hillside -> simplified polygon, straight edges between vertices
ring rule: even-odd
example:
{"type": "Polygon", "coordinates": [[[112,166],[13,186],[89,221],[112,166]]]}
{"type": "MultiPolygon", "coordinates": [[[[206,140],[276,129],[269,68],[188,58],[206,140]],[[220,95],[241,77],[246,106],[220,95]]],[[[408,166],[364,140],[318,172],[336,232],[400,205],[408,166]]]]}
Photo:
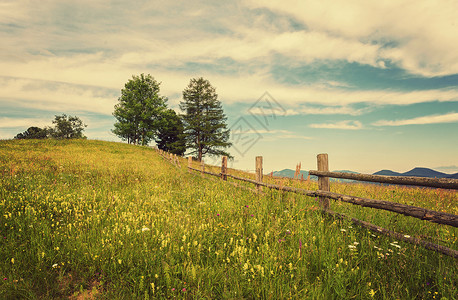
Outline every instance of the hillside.
{"type": "MultiPolygon", "coordinates": [[[[453,299],[456,292],[458,273],[452,258],[363,229],[346,220],[335,219],[322,213],[318,208],[317,199],[273,190],[257,194],[243,188],[244,184],[233,185],[216,178],[188,171],[186,160],[182,159],[180,166],[173,165],[151,148],[108,142],[84,140],[12,140],[0,142],[0,271],[0,299],[259,299],[343,299],[347,298],[366,299],[372,296],[393,299],[427,298],[431,295],[453,299]]],[[[385,212],[333,202],[332,209],[407,235],[427,238],[446,247],[457,248],[457,229],[385,212]]],[[[332,183],[332,191],[407,203],[442,211],[458,213],[456,192],[351,184],[332,183]]],[[[316,187],[316,183],[304,183],[279,179],[285,185],[316,187]]]]}

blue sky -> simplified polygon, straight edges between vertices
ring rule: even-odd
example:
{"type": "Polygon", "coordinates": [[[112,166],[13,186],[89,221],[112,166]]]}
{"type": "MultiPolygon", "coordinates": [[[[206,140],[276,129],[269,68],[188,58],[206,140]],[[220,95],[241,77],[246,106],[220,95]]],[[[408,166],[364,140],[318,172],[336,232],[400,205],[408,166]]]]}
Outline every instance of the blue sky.
{"type": "Polygon", "coordinates": [[[169,106],[177,110],[183,90],[192,78],[201,76],[209,80],[216,89],[227,116],[234,146],[230,151],[235,157],[232,167],[253,170],[255,156],[264,155],[264,172],[292,168],[301,161],[303,169],[316,169],[316,154],[328,152],[331,170],[346,169],[368,173],[386,169],[403,172],[417,166],[430,167],[450,174],[458,171],[458,2],[445,0],[393,1],[288,1],[115,1],[1,0],[0,8],[0,139],[8,139],[32,126],[48,126],[56,114],[78,115],[87,125],[86,134],[91,139],[119,141],[111,132],[114,121],[112,113],[123,86],[134,75],[149,73],[161,82],[161,94],[167,97],[169,106]]]}

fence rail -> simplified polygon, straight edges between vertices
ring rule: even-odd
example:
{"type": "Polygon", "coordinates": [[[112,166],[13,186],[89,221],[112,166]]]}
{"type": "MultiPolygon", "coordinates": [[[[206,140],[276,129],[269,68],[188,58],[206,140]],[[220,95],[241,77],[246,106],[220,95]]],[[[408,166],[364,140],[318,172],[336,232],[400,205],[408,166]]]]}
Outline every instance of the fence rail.
{"type": "Polygon", "coordinates": [[[371,182],[407,185],[424,186],[436,188],[458,189],[458,179],[437,179],[417,177],[383,176],[334,172],[329,172],[328,167],[328,154],[319,154],[317,158],[318,171],[309,171],[309,174],[318,176],[318,190],[314,191],[291,187],[270,184],[263,182],[262,163],[262,157],[256,157],[256,180],[241,177],[230,174],[227,174],[227,158],[223,157],[221,169],[221,173],[216,173],[205,171],[205,165],[201,162],[201,170],[191,167],[191,158],[188,159],[188,169],[214,176],[219,177],[225,181],[229,178],[254,184],[256,188],[255,192],[260,193],[263,187],[287,192],[291,192],[311,197],[318,197],[323,211],[336,217],[349,219],[354,223],[369,229],[413,244],[420,245],[428,249],[436,251],[458,259],[458,251],[450,248],[398,233],[361,220],[355,219],[339,213],[329,210],[329,199],[340,201],[356,205],[389,211],[407,216],[440,224],[456,227],[458,228],[458,216],[453,214],[435,211],[424,208],[393,202],[365,198],[341,194],[330,192],[329,178],[340,178],[371,182]]]}
{"type": "Polygon", "coordinates": [[[435,188],[454,189],[458,189],[458,179],[440,178],[409,177],[399,176],[386,176],[380,175],[358,174],[336,172],[320,171],[313,170],[309,171],[310,176],[311,175],[327,177],[335,178],[348,179],[368,182],[372,182],[392,184],[409,185],[431,187],[435,188]]]}

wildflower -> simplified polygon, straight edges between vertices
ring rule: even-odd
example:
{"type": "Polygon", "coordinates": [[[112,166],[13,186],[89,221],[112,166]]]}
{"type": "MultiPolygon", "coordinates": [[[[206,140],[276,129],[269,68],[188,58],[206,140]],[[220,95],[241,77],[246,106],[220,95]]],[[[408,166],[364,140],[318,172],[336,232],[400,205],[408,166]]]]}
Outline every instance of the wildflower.
{"type": "Polygon", "coordinates": [[[404,235],[405,238],[410,238],[410,235],[404,235]]]}
{"type": "Polygon", "coordinates": [[[144,226],[141,230],[143,232],[151,230],[149,228],[144,226]]]}
{"type": "Polygon", "coordinates": [[[252,215],[251,213],[251,217],[254,217],[253,213],[252,215]]]}
{"type": "Polygon", "coordinates": [[[355,251],[356,250],[356,246],[352,245],[348,245],[348,247],[351,251],[355,251]]]}
{"type": "Polygon", "coordinates": [[[401,246],[396,244],[397,243],[392,242],[394,243],[390,243],[390,245],[396,247],[397,248],[401,248],[401,246]]]}
{"type": "Polygon", "coordinates": [[[182,292],[186,292],[187,291],[185,287],[184,289],[183,287],[182,292]]]}
{"type": "Polygon", "coordinates": [[[376,293],[372,288],[369,293],[370,296],[373,297],[374,297],[374,296],[376,293]]]}
{"type": "Polygon", "coordinates": [[[219,217],[220,215],[218,212],[217,216],[219,217]]]}
{"type": "Polygon", "coordinates": [[[13,257],[11,260],[12,265],[13,264],[14,264],[15,261],[13,257]]]}
{"type": "Polygon", "coordinates": [[[249,208],[249,206],[247,205],[244,206],[247,208],[249,208]]]}
{"type": "Polygon", "coordinates": [[[5,278],[4,276],[3,280],[7,280],[6,276],[5,278]]]}
{"type": "Polygon", "coordinates": [[[52,268],[57,268],[58,266],[58,264],[56,263],[52,265],[52,268]]]}
{"type": "Polygon", "coordinates": [[[175,288],[172,288],[172,291],[175,291],[175,288]]]}
{"type": "Polygon", "coordinates": [[[340,229],[341,232],[346,232],[346,229],[340,229]]]}

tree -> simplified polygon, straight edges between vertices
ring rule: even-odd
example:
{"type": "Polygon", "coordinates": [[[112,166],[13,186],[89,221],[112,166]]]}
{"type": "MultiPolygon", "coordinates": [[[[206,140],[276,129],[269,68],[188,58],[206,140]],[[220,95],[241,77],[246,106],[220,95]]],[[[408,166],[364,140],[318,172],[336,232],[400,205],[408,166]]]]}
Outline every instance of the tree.
{"type": "Polygon", "coordinates": [[[38,127],[32,126],[33,127],[29,127],[25,132],[17,134],[14,138],[15,139],[44,139],[48,137],[49,131],[47,128],[43,129],[38,127]]]}
{"type": "Polygon", "coordinates": [[[118,99],[119,103],[115,105],[115,109],[113,114],[117,121],[114,125],[115,129],[111,131],[129,143],[147,145],[157,134],[160,124],[162,113],[165,111],[167,98],[159,95],[160,89],[160,83],[155,80],[150,74],[146,75],[142,74],[139,76],[133,76],[125,85],[124,89],[121,90],[121,95],[118,99]]]}
{"type": "Polygon", "coordinates": [[[183,92],[183,100],[180,104],[180,109],[185,112],[182,117],[185,129],[186,146],[194,150],[190,154],[197,154],[197,158],[200,162],[205,154],[213,155],[224,155],[232,157],[222,149],[232,146],[229,140],[230,134],[225,123],[227,119],[223,111],[220,101],[217,100],[218,96],[208,80],[202,78],[194,79],[190,80],[189,84],[183,92]]]}
{"type": "Polygon", "coordinates": [[[157,147],[162,150],[175,154],[182,156],[186,150],[186,142],[184,136],[184,129],[183,124],[179,116],[171,109],[167,109],[164,113],[162,117],[162,121],[156,139],[157,147]]]}
{"type": "Polygon", "coordinates": [[[84,128],[87,127],[78,117],[74,116],[68,116],[65,114],[60,115],[56,115],[54,120],[52,122],[56,126],[50,129],[51,137],[59,139],[68,139],[87,138],[83,134],[84,128]]]}

